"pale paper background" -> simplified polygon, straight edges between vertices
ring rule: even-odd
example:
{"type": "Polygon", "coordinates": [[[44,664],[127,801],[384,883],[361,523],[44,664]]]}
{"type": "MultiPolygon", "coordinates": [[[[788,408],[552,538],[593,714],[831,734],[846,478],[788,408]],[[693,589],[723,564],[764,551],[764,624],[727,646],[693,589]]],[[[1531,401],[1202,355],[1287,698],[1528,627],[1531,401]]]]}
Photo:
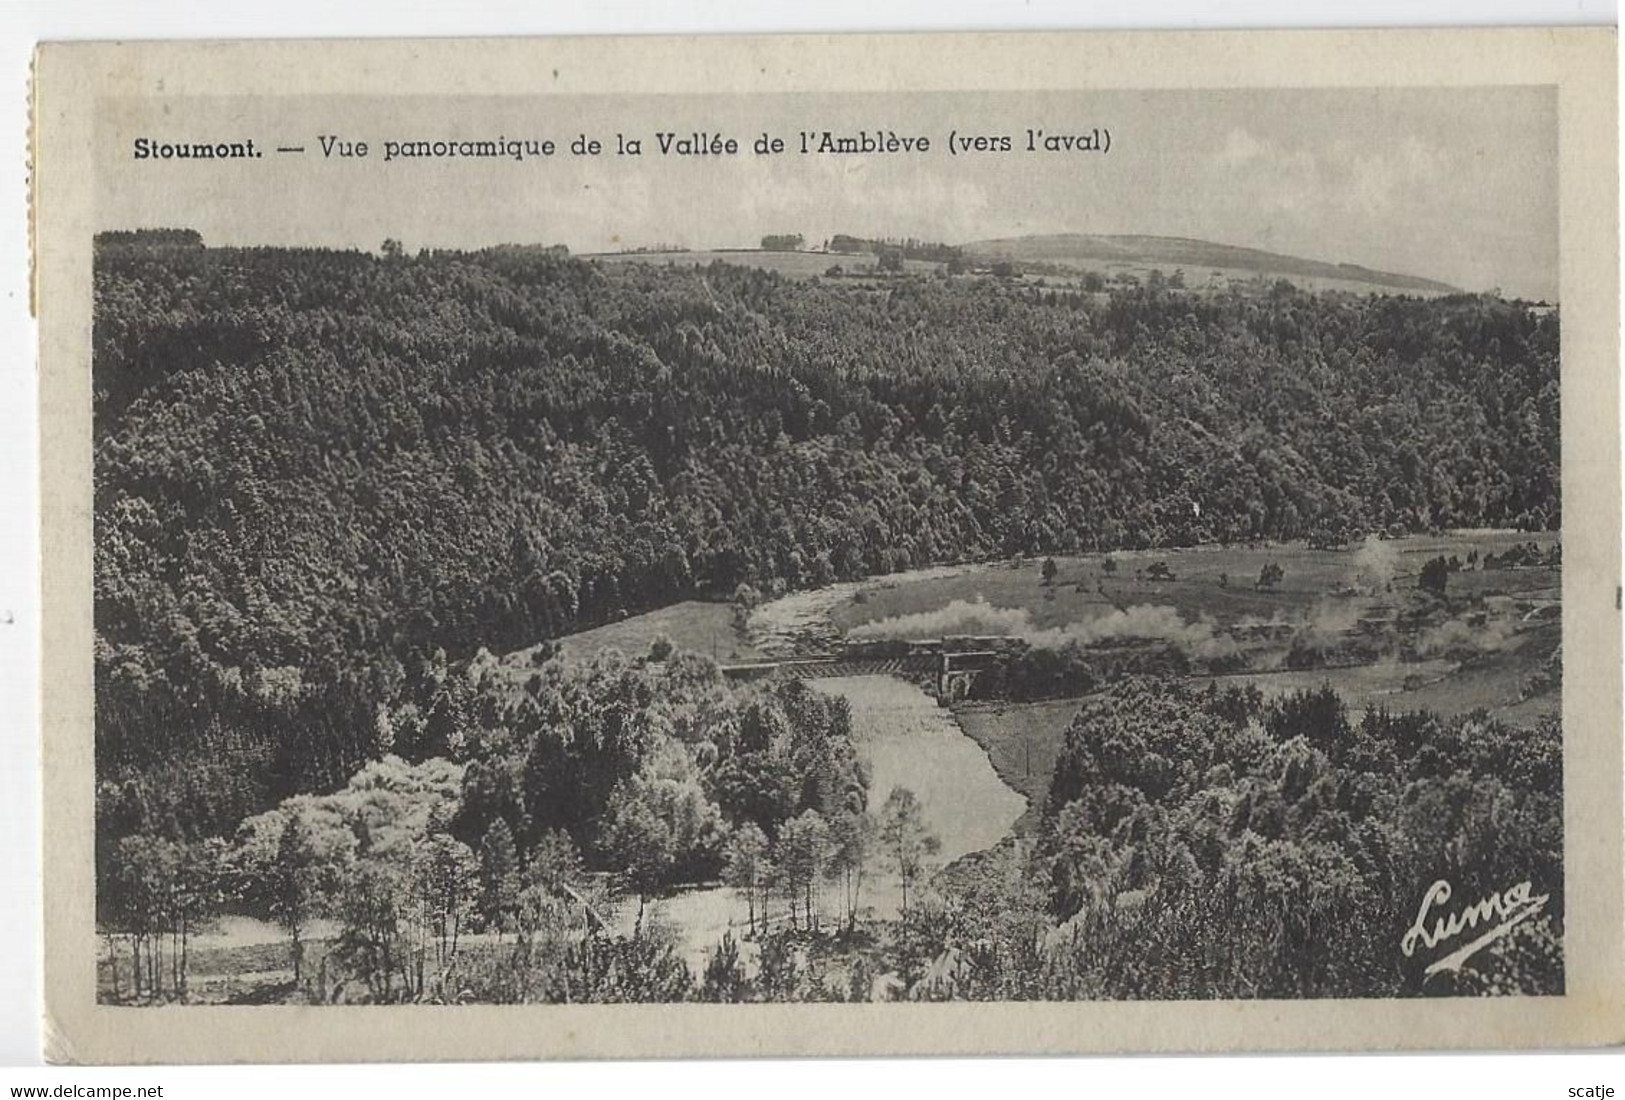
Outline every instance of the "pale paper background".
{"type": "MultiPolygon", "coordinates": [[[[103,1062],[678,1056],[1579,1046],[1625,1039],[1625,931],[1618,616],[1619,513],[1615,37],[1611,29],[1496,31],[1252,32],[991,35],[46,45],[39,54],[35,107],[36,289],[41,328],[42,515],[48,1054],[53,1060],[103,1062]],[[541,111],[552,97],[649,93],[1010,92],[1104,89],[1486,86],[1503,83],[1558,87],[1563,331],[1564,590],[1567,996],[1556,998],[1370,1001],[910,1005],[299,1007],[127,1009],[94,1004],[92,823],[90,265],[97,190],[129,153],[97,136],[167,112],[217,112],[228,96],[254,114],[282,97],[532,97],[541,111]]],[[[350,99],[331,129],[374,130],[363,111],[400,111],[400,104],[350,99]]]]}

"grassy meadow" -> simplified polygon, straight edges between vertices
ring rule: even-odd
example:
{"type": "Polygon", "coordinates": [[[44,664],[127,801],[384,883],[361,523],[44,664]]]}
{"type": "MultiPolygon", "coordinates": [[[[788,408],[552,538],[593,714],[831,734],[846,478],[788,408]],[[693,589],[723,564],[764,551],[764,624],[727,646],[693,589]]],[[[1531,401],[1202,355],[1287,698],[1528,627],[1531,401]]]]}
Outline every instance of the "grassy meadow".
{"type": "MultiPolygon", "coordinates": [[[[1107,608],[1138,604],[1171,604],[1187,618],[1205,616],[1227,626],[1250,616],[1265,620],[1308,611],[1347,588],[1381,579],[1373,603],[1395,605],[1414,593],[1422,566],[1431,556],[1503,553],[1512,546],[1534,542],[1544,550],[1558,542],[1558,536],[1494,532],[1408,538],[1375,543],[1376,549],[1311,550],[1301,543],[1255,547],[1201,547],[1054,558],[1059,569],[1052,585],[1043,584],[1040,558],[1019,559],[990,569],[918,581],[879,579],[860,590],[858,597],[832,610],[831,618],[843,633],[891,618],[941,609],[951,602],[982,600],[995,607],[1026,609],[1037,629],[1060,627],[1107,608]],[[1255,588],[1262,566],[1273,561],[1285,574],[1272,591],[1255,588]],[[1158,582],[1143,573],[1156,562],[1165,563],[1175,579],[1158,582]],[[1108,573],[1106,559],[1116,564],[1108,573]]],[[[1561,580],[1557,569],[1466,571],[1451,575],[1449,595],[1455,601],[1504,595],[1533,600],[1559,600],[1561,580]]]]}
{"type": "MultiPolygon", "coordinates": [[[[725,603],[687,600],[559,639],[560,654],[567,660],[584,661],[612,648],[631,658],[644,656],[657,639],[666,638],[678,649],[711,657],[723,663],[752,660],[761,656],[741,635],[735,626],[733,606],[725,603]]],[[[534,654],[545,646],[535,646],[513,652],[504,658],[504,665],[522,668],[530,668],[534,654]]]]}
{"type": "Polygon", "coordinates": [[[1081,699],[1065,699],[1026,703],[975,703],[956,706],[955,714],[963,731],[986,751],[999,778],[1027,799],[1028,807],[1012,828],[1016,836],[1029,836],[1037,829],[1055,765],[1067,731],[1078,711],[1081,699]]]}

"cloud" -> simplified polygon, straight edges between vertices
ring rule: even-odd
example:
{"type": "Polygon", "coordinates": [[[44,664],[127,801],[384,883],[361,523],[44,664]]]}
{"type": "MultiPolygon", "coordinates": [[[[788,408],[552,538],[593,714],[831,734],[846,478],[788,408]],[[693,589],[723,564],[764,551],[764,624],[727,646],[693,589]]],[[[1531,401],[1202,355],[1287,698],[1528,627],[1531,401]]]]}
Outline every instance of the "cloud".
{"type": "Polygon", "coordinates": [[[1341,136],[1323,144],[1313,139],[1292,142],[1259,136],[1239,126],[1228,131],[1207,163],[1219,185],[1256,209],[1322,228],[1341,220],[1387,214],[1403,208],[1414,208],[1414,199],[1441,184],[1452,167],[1446,152],[1412,134],[1383,145],[1341,136]]]}

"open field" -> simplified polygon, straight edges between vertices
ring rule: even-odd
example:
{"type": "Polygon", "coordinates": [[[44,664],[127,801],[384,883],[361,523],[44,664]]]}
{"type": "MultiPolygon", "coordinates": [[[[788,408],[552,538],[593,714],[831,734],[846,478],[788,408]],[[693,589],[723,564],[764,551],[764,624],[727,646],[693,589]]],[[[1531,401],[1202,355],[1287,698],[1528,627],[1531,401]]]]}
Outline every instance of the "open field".
{"type": "Polygon", "coordinates": [[[1561,626],[1556,622],[1541,624],[1507,640],[1500,648],[1460,661],[1437,659],[1410,662],[1382,661],[1364,665],[1196,678],[1200,685],[1215,680],[1220,686],[1252,684],[1270,697],[1329,684],[1340,694],[1353,717],[1370,707],[1399,711],[1429,710],[1447,716],[1483,708],[1496,717],[1523,724],[1561,713],[1561,693],[1554,690],[1523,699],[1525,687],[1561,643],[1561,626]]]}
{"type": "MultiPolygon", "coordinates": [[[[1188,617],[1207,616],[1224,625],[1251,615],[1262,619],[1308,609],[1349,587],[1375,588],[1380,596],[1413,594],[1423,564],[1435,555],[1501,553],[1515,545],[1534,542],[1544,550],[1557,543],[1558,535],[1493,532],[1405,538],[1339,550],[1310,550],[1301,543],[1255,547],[1208,547],[1057,557],[1058,573],[1052,586],[1042,584],[1040,557],[958,574],[905,583],[878,577],[855,597],[831,609],[830,618],[842,632],[898,616],[942,609],[955,599],[970,602],[980,598],[995,607],[1025,609],[1038,629],[1059,627],[1112,607],[1139,604],[1170,604],[1188,617]],[[1272,592],[1254,589],[1262,567],[1271,561],[1281,566],[1285,575],[1272,592]],[[1175,579],[1163,582],[1135,575],[1157,562],[1165,563],[1175,579]],[[1107,557],[1116,563],[1115,573],[1102,568],[1107,557]]],[[[1556,569],[1529,568],[1509,570],[1463,571],[1450,576],[1451,599],[1501,595],[1554,601],[1559,595],[1559,575],[1556,569]]]]}
{"type": "Polygon", "coordinates": [[[1544,565],[1483,569],[1483,557],[1533,543],[1544,553],[1558,538],[1497,531],[1367,542],[1341,550],[1311,550],[1301,545],[1148,551],[1056,559],[1054,583],[1044,583],[1041,560],[1027,559],[948,574],[878,579],[826,607],[833,631],[853,638],[928,638],[956,634],[1013,636],[1040,647],[1076,642],[1086,648],[1142,641],[1182,649],[1194,671],[1222,673],[1221,682],[1251,681],[1269,694],[1332,683],[1353,711],[1372,706],[1458,713],[1482,707],[1522,722],[1557,709],[1559,694],[1552,691],[1544,705],[1523,699],[1526,686],[1547,662],[1560,640],[1561,568],[1544,565]],[[1422,564],[1434,557],[1457,558],[1461,567],[1449,575],[1443,600],[1419,589],[1422,564]],[[1255,582],[1268,562],[1280,566],[1284,574],[1275,588],[1261,591],[1255,582]],[[1168,576],[1152,580],[1153,565],[1165,565],[1168,576]]]}
{"type": "Polygon", "coordinates": [[[1196,239],[1145,235],[1099,235],[1070,233],[1039,235],[973,242],[963,247],[977,257],[993,257],[1086,270],[1132,274],[1144,280],[1155,270],[1169,277],[1182,270],[1187,287],[1287,278],[1298,286],[1310,289],[1337,289],[1368,293],[1377,290],[1426,295],[1460,293],[1455,287],[1432,280],[1339,263],[1333,263],[1196,239]]]}
{"type": "Polygon", "coordinates": [[[1026,798],[1027,808],[1011,830],[1018,836],[1031,835],[1037,827],[1050,782],[1067,731],[1083,700],[1065,699],[1031,703],[1000,703],[964,704],[954,709],[962,730],[986,751],[998,775],[1006,784],[1026,798]]]}
{"type": "MultiPolygon", "coordinates": [[[[717,262],[743,267],[772,271],[790,278],[824,277],[832,266],[840,266],[847,277],[859,276],[879,278],[878,257],[872,254],[844,254],[838,253],[765,251],[741,249],[674,252],[599,253],[586,258],[605,263],[643,263],[651,266],[704,267],[717,262]]],[[[933,274],[943,265],[935,262],[904,260],[904,269],[906,273],[933,274]]]]}
{"type": "MultiPolygon", "coordinates": [[[[967,265],[983,272],[981,276],[968,271],[960,277],[980,278],[989,266],[1003,259],[1039,265],[1033,270],[1005,277],[1006,281],[1041,282],[1050,287],[1082,288],[1091,273],[1109,279],[1131,278],[1145,283],[1158,271],[1167,279],[1182,270],[1185,288],[1191,293],[1220,292],[1268,285],[1278,278],[1286,278],[1302,290],[1362,293],[1402,291],[1423,296],[1454,292],[1452,287],[1422,279],[1196,242],[1172,242],[1187,246],[1183,251],[1171,252],[1117,247],[1095,252],[1047,251],[1042,238],[1017,241],[986,241],[967,246],[967,265]]],[[[644,263],[657,266],[702,267],[716,262],[771,271],[793,279],[824,277],[831,266],[841,266],[845,278],[879,279],[876,254],[744,249],[704,250],[596,253],[581,258],[607,263],[644,263]]],[[[903,266],[906,273],[936,275],[944,265],[939,261],[906,259],[903,266]]]]}
{"type": "MultiPolygon", "coordinates": [[[[1545,701],[1522,699],[1524,687],[1550,656],[1560,639],[1561,569],[1544,565],[1492,570],[1467,565],[1467,560],[1534,542],[1543,552],[1558,544],[1558,535],[1505,532],[1459,532],[1366,543],[1338,550],[1310,550],[1302,544],[1126,552],[1059,558],[1053,585],[1042,582],[1041,559],[932,568],[796,593],[764,604],[753,613],[748,634],[738,629],[731,604],[689,600],[566,637],[559,644],[566,659],[583,660],[609,648],[640,657],[658,637],[725,662],[756,660],[804,649],[821,652],[844,637],[937,637],[952,633],[1014,634],[1048,645],[1080,633],[1085,641],[1131,609],[1163,612],[1168,622],[1194,624],[1205,654],[1227,646],[1240,654],[1242,667],[1219,682],[1252,682],[1269,694],[1332,683],[1355,712],[1369,705],[1457,713],[1481,707],[1513,720],[1528,721],[1558,710],[1560,696],[1551,692],[1545,701]],[[1464,568],[1450,574],[1445,601],[1434,600],[1417,590],[1422,564],[1436,555],[1463,559],[1464,568]],[[1300,666],[1289,662],[1289,639],[1301,636],[1357,650],[1300,666]],[[1279,565],[1285,574],[1272,590],[1259,590],[1255,583],[1265,562],[1279,565]],[[1147,574],[1154,562],[1166,565],[1173,579],[1152,580],[1147,574]],[[1247,630],[1275,631],[1266,641],[1244,639],[1247,630]]],[[[508,654],[502,665],[521,672],[530,667],[536,647],[508,654]]]]}
{"type": "MultiPolygon", "coordinates": [[[[643,657],[657,638],[666,637],[680,650],[707,655],[723,662],[753,660],[761,655],[739,633],[735,625],[732,604],[688,600],[559,639],[562,656],[571,661],[584,661],[612,647],[628,657],[643,657]]],[[[509,654],[502,660],[505,666],[523,669],[532,665],[532,655],[539,647],[530,647],[509,654]]]]}
{"type": "Polygon", "coordinates": [[[1497,717],[1522,724],[1561,714],[1561,691],[1549,691],[1522,700],[1524,688],[1561,644],[1561,622],[1546,622],[1510,639],[1503,648],[1463,663],[1447,677],[1379,702],[1395,710],[1429,709],[1446,715],[1484,707],[1497,717]]]}

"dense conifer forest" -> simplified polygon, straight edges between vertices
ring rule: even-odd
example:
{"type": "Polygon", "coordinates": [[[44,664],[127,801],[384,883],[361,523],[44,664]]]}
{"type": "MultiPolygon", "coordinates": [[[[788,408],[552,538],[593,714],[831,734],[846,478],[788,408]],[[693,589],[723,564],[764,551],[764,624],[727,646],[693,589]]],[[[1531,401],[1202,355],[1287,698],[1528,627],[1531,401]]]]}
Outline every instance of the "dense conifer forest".
{"type": "MultiPolygon", "coordinates": [[[[748,873],[753,853],[842,852],[861,869],[865,814],[908,841],[909,813],[870,791],[843,706],[794,686],[731,687],[698,655],[638,654],[571,667],[543,660],[521,681],[495,674],[491,657],[685,598],[730,598],[741,585],[771,594],[948,561],[1484,527],[1559,528],[1558,316],[1491,296],[1415,298],[1303,293],[1285,282],[1217,292],[953,274],[800,281],[745,267],[593,263],[537,248],[425,253],[213,248],[173,233],[104,235],[96,249],[94,335],[96,752],[102,921],[147,945],[131,976],[162,992],[151,952],[228,893],[296,930],[318,909],[345,920],[349,963],[380,999],[426,995],[423,952],[454,953],[458,914],[432,903],[437,888],[484,898],[468,925],[510,930],[561,889],[593,913],[591,869],[617,868],[631,905],[672,882],[748,873]],[[426,838],[402,866],[420,891],[418,971],[396,919],[374,920],[392,882],[356,873],[392,830],[426,838]]],[[[1032,868],[996,869],[901,920],[895,956],[923,968],[948,948],[995,952],[946,996],[1123,996],[1131,944],[1161,935],[1167,952],[1134,972],[1143,996],[1393,994],[1403,983],[1395,966],[1359,969],[1370,910],[1405,893],[1428,862],[1419,837],[1501,853],[1472,874],[1561,872],[1560,739],[1552,726],[1527,742],[1494,723],[1346,716],[1335,696],[1281,703],[1118,684],[1058,767],[1032,868]],[[1034,938],[1035,922],[1071,921],[1116,952],[1080,959],[1034,938]],[[1299,940],[1317,944],[1311,969],[1271,970],[1270,951],[1299,940]],[[1142,909],[1098,905],[1101,890],[1159,898],[1142,909]],[[1313,884],[1313,930],[1288,902],[1313,884]],[[1243,925],[1252,956],[1225,954],[1243,925]]],[[[632,939],[564,946],[529,970],[503,964],[479,975],[481,999],[547,999],[584,985],[606,998],[834,996],[764,949],[759,971],[692,975],[632,939]]],[[[1536,959],[1531,989],[1561,986],[1536,959]]]]}

